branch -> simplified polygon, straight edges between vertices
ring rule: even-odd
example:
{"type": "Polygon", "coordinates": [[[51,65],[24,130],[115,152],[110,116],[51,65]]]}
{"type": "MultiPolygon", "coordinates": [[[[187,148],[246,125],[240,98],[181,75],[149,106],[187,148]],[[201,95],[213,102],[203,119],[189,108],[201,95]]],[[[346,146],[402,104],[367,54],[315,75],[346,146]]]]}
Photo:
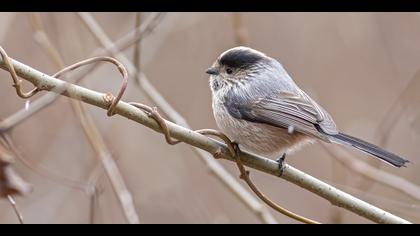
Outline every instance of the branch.
{"type": "MultiPolygon", "coordinates": [[[[114,44],[94,18],[89,13],[79,13],[78,15],[83,21],[95,37],[105,48],[109,48],[111,55],[114,56],[124,64],[131,75],[136,76],[135,81],[138,82],[138,88],[164,112],[171,120],[179,125],[190,128],[184,118],[171,106],[151,83],[150,83],[145,74],[138,70],[134,64],[123,55],[118,47],[113,47],[114,44]]],[[[257,215],[262,222],[269,223],[277,223],[274,218],[264,205],[260,202],[243,187],[230,173],[226,171],[224,167],[219,163],[209,154],[199,149],[195,148],[193,150],[195,151],[214,175],[230,190],[252,211],[257,215]]],[[[144,36],[141,32],[133,37],[143,38],[144,36]]],[[[115,44],[116,45],[124,40],[118,40],[115,44]]]]}
{"type": "MultiPolygon", "coordinates": [[[[410,223],[410,222],[374,206],[359,199],[319,180],[285,163],[280,177],[286,180],[310,191],[328,200],[334,205],[344,208],[366,218],[378,223],[410,223]]],[[[40,90],[45,90],[55,92],[65,90],[62,95],[69,97],[76,98],[84,102],[103,109],[108,110],[111,104],[105,99],[106,94],[97,92],[83,87],[65,82],[47,75],[11,58],[12,64],[19,76],[35,85],[40,90]]],[[[206,151],[212,154],[219,153],[221,157],[227,160],[234,161],[226,145],[186,128],[180,126],[166,120],[166,122],[172,137],[186,143],[206,151]]],[[[159,125],[155,120],[142,111],[127,103],[120,101],[115,108],[115,113],[141,124],[161,133],[159,125]]],[[[239,152],[239,157],[243,164],[247,166],[278,177],[281,172],[278,163],[270,159],[246,152],[239,152]]],[[[0,62],[3,69],[8,70],[2,59],[0,62]]]]}

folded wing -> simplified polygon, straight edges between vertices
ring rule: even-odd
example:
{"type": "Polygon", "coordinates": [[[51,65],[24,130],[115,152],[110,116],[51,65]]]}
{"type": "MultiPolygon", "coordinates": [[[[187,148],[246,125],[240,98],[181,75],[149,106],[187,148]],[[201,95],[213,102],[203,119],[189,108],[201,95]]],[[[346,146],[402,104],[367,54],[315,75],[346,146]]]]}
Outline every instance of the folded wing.
{"type": "Polygon", "coordinates": [[[319,127],[324,133],[333,135],[338,133],[336,126],[329,114],[307,95],[302,91],[294,93],[283,91],[279,91],[268,96],[255,99],[249,102],[244,99],[231,99],[225,104],[230,114],[237,118],[244,119],[249,121],[268,124],[274,126],[288,129],[289,127],[293,127],[293,130],[324,139],[328,142],[328,137],[318,131],[319,127]]]}

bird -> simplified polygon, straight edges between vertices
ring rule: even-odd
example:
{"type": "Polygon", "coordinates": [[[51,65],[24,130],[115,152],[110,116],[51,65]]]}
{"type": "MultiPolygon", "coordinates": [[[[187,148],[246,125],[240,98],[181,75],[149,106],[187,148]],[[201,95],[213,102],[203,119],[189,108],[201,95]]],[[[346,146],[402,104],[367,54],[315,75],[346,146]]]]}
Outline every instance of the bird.
{"type": "Polygon", "coordinates": [[[212,107],[214,118],[219,129],[240,148],[261,155],[271,158],[281,157],[277,159],[282,168],[285,157],[307,145],[319,141],[339,144],[351,147],[368,154],[396,167],[406,166],[409,161],[378,146],[339,131],[330,114],[296,84],[279,61],[257,50],[243,46],[239,46],[224,51],[206,71],[209,76],[209,85],[212,96],[212,107]]]}

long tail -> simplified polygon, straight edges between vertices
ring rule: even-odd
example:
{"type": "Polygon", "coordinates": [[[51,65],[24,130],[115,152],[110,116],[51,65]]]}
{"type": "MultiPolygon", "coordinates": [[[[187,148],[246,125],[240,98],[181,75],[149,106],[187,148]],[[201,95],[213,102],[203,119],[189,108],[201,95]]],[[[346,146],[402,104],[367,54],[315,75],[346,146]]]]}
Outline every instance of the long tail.
{"type": "Polygon", "coordinates": [[[398,156],[381,148],[377,146],[357,138],[341,133],[340,133],[336,135],[328,135],[332,138],[331,141],[344,145],[348,145],[367,153],[388,163],[396,167],[399,167],[404,166],[405,168],[405,163],[408,163],[409,161],[398,156]]]}

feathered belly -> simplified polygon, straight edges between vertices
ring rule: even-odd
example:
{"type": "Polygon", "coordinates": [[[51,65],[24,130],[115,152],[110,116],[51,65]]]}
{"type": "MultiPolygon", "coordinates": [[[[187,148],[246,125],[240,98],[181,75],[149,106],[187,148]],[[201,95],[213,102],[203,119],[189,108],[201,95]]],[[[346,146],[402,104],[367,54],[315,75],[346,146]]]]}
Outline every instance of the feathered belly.
{"type": "Polygon", "coordinates": [[[287,129],[275,127],[267,124],[251,122],[249,121],[237,119],[231,116],[225,108],[223,104],[217,103],[213,103],[213,111],[216,122],[220,130],[224,133],[233,141],[239,144],[240,148],[254,153],[272,158],[278,158],[284,153],[289,154],[304,144],[309,143],[312,139],[305,135],[295,132],[290,134],[287,129]]]}

